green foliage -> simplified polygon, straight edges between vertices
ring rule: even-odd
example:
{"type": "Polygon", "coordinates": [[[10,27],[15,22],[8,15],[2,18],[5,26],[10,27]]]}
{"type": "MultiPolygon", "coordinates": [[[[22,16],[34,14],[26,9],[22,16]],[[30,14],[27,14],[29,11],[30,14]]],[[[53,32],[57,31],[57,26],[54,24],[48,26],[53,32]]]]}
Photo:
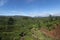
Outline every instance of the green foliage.
{"type": "Polygon", "coordinates": [[[13,25],[14,24],[14,20],[11,16],[8,20],[8,25],[13,25]]]}
{"type": "Polygon", "coordinates": [[[31,29],[35,28],[40,30],[40,28],[47,28],[49,30],[55,29],[54,24],[60,24],[60,17],[54,17],[50,15],[49,17],[32,17],[18,16],[6,17],[7,16],[1,17],[0,18],[0,39],[3,40],[9,40],[7,39],[12,40],[20,40],[21,36],[20,35],[26,36],[25,37],[25,40],[33,40],[32,36],[31,29]],[[23,32],[23,33],[22,34],[22,32],[23,32]],[[27,35],[25,35],[25,34],[26,34],[27,35]]]}

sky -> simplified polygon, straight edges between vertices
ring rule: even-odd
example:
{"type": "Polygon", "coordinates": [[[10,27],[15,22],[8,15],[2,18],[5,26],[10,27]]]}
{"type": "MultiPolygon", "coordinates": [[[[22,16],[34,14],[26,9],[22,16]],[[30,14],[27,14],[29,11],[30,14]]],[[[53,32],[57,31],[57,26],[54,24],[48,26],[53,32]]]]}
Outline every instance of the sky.
{"type": "Polygon", "coordinates": [[[56,16],[60,16],[60,0],[0,0],[0,15],[9,16],[19,15],[26,16],[33,16],[31,17],[36,16],[47,16],[51,15],[56,16]]]}

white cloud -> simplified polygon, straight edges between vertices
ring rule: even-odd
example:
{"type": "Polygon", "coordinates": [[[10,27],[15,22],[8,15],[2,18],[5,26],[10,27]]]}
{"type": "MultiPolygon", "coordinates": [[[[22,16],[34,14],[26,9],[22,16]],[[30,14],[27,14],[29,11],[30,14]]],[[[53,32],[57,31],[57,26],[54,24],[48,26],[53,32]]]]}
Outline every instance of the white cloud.
{"type": "Polygon", "coordinates": [[[28,16],[28,14],[22,11],[7,11],[3,12],[0,12],[1,14],[0,15],[12,16],[16,15],[27,16],[28,16]]]}
{"type": "Polygon", "coordinates": [[[0,6],[2,6],[6,3],[7,3],[8,0],[0,0],[0,6]]]}
{"type": "Polygon", "coordinates": [[[58,13],[54,13],[53,16],[60,16],[60,12],[58,13]]]}
{"type": "Polygon", "coordinates": [[[16,15],[27,16],[32,16],[30,17],[38,16],[42,16],[43,17],[48,16],[52,13],[44,12],[41,13],[37,12],[28,12],[28,13],[21,11],[11,11],[7,12],[3,12],[7,14],[5,15],[16,15]]]}
{"type": "Polygon", "coordinates": [[[28,12],[28,13],[21,11],[6,11],[4,12],[0,12],[1,14],[0,15],[5,15],[10,16],[8,15],[12,16],[16,15],[25,16],[32,16],[30,17],[38,16],[43,17],[51,15],[56,16],[60,16],[60,11],[59,13],[55,13],[47,12],[40,12],[42,13],[36,12],[28,12]]]}
{"type": "Polygon", "coordinates": [[[52,13],[46,12],[31,12],[27,15],[34,17],[35,16],[42,16],[43,17],[48,16],[52,13]]]}

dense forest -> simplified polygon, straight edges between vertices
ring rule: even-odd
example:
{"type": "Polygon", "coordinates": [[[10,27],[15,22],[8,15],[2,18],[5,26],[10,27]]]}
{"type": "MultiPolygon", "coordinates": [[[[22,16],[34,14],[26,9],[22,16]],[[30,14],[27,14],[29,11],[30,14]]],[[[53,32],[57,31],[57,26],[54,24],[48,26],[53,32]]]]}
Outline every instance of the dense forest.
{"type": "Polygon", "coordinates": [[[40,30],[43,29],[45,29],[49,31],[53,30],[57,27],[55,26],[60,24],[60,16],[53,16],[49,15],[48,17],[35,17],[21,16],[0,16],[0,40],[41,40],[39,39],[44,40],[56,40],[52,38],[43,34],[40,30]]]}

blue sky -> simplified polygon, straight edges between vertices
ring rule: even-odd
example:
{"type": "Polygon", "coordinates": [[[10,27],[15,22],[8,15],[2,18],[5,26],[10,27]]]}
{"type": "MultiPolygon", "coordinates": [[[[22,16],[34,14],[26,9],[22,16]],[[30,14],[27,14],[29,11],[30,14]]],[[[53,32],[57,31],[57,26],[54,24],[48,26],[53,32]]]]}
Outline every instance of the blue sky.
{"type": "Polygon", "coordinates": [[[52,15],[56,16],[60,16],[60,0],[0,0],[0,15],[4,15],[8,16],[17,15],[30,16],[47,16],[51,14],[52,15]]]}

